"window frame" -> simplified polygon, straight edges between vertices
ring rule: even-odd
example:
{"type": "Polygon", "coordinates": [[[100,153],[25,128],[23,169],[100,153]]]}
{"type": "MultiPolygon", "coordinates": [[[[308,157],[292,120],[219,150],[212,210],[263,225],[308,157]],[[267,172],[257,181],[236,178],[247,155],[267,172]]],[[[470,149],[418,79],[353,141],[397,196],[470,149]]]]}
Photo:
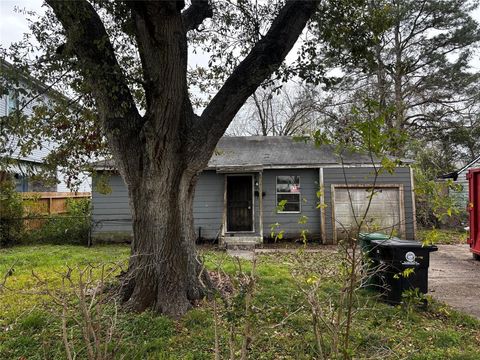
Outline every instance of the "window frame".
{"type": "Polygon", "coordinates": [[[279,214],[298,214],[302,213],[302,195],[301,180],[301,176],[297,175],[277,175],[276,177],[275,188],[276,192],[275,199],[276,213],[279,214]],[[299,205],[299,210],[297,211],[283,211],[278,209],[279,204],[278,199],[278,194],[283,195],[298,195],[299,199],[298,203],[299,205]],[[299,193],[285,192],[278,191],[278,178],[281,177],[297,177],[298,179],[299,193]]]}
{"type": "Polygon", "coordinates": [[[19,106],[18,93],[17,91],[9,91],[7,95],[6,96],[6,106],[5,113],[6,111],[6,116],[8,116],[15,112],[19,110],[19,106]]]}

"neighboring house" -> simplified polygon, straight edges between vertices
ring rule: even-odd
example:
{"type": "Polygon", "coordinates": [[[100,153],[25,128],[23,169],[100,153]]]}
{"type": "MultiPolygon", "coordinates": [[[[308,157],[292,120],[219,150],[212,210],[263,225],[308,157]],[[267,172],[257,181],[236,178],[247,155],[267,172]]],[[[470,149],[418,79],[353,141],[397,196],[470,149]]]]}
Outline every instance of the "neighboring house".
{"type": "Polygon", "coordinates": [[[469,198],[469,182],[467,178],[468,170],[476,168],[480,168],[480,156],[479,156],[459,169],[453,172],[440,176],[441,179],[452,179],[456,184],[461,185],[461,190],[449,193],[456,199],[457,206],[462,209],[466,209],[468,204],[469,198]]]}
{"type": "MultiPolygon", "coordinates": [[[[60,171],[57,172],[58,184],[51,181],[47,182],[36,179],[35,175],[39,174],[44,166],[44,160],[56,145],[47,141],[43,141],[41,146],[35,148],[28,154],[22,154],[20,147],[18,145],[18,137],[14,136],[7,136],[6,144],[1,144],[0,153],[0,157],[9,160],[0,166],[0,170],[8,174],[10,178],[15,181],[17,192],[66,192],[70,191],[60,171]]],[[[45,93],[30,101],[27,98],[26,106],[21,110],[27,116],[33,113],[35,106],[41,103],[48,104],[53,98],[53,96],[63,96],[50,89],[44,84],[33,78],[25,74],[20,82],[23,89],[29,89],[34,88],[45,93]]],[[[24,95],[19,95],[18,89],[8,90],[8,94],[0,94],[0,117],[7,116],[19,109],[19,97],[24,95]]],[[[12,65],[4,60],[0,59],[0,69],[12,70],[12,65]]],[[[80,187],[79,191],[90,191],[90,179],[87,179],[84,184],[80,187]]]]}
{"type": "MultiPolygon", "coordinates": [[[[276,233],[283,231],[284,238],[299,239],[304,230],[308,231],[307,236],[309,240],[320,240],[324,243],[334,243],[345,235],[344,229],[354,225],[353,208],[357,217],[362,215],[367,207],[374,181],[376,182],[376,193],[373,197],[367,219],[370,223],[375,222],[376,230],[391,233],[393,228],[396,235],[409,239],[415,239],[415,211],[411,169],[408,165],[397,168],[393,174],[383,172],[375,181],[373,165],[367,156],[352,154],[343,157],[343,165],[331,146],[316,147],[309,143],[296,142],[290,137],[224,137],[219,142],[216,153],[210,160],[206,169],[200,174],[194,198],[194,222],[197,236],[208,239],[220,238],[228,243],[242,240],[260,242],[271,234],[272,227],[276,233]],[[277,207],[283,199],[287,201],[283,208],[277,207]]],[[[96,191],[97,176],[93,178],[92,215],[94,225],[93,234],[94,239],[108,241],[129,239],[132,234],[131,214],[126,187],[122,179],[115,170],[112,162],[103,161],[96,164],[96,170],[101,174],[109,174],[110,194],[102,194],[96,191]]]]}
{"type": "MultiPolygon", "coordinates": [[[[27,155],[22,155],[17,145],[18,138],[14,136],[10,136],[2,147],[0,157],[7,157],[10,161],[3,167],[3,171],[9,174],[11,178],[15,181],[17,192],[29,192],[33,191],[38,192],[53,191],[57,191],[57,184],[45,183],[33,179],[35,174],[39,173],[43,165],[43,159],[48,155],[49,151],[47,147],[37,148],[33,150],[27,155]]],[[[9,115],[18,109],[18,99],[15,92],[11,91],[9,93],[0,97],[0,117],[9,115]]],[[[23,110],[27,115],[33,110],[32,106],[28,106],[23,110]]]]}

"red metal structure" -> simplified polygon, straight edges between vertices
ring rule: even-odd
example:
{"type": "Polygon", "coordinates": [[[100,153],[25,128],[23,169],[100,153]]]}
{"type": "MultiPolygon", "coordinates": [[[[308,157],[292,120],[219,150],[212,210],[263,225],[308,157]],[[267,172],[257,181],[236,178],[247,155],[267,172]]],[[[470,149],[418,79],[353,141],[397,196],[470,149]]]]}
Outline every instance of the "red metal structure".
{"type": "Polygon", "coordinates": [[[467,174],[467,178],[469,181],[469,205],[468,203],[469,219],[470,235],[468,241],[471,250],[474,256],[478,260],[480,260],[480,168],[475,169],[470,169],[467,174]]]}

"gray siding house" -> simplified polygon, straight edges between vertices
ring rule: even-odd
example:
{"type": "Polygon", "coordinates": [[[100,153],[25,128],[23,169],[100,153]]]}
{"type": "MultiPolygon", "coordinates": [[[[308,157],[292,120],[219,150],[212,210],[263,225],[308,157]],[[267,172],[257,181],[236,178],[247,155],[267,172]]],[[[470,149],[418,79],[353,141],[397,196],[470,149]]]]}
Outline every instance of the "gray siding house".
{"type": "MultiPolygon", "coordinates": [[[[215,154],[204,171],[200,174],[194,200],[194,223],[198,236],[207,239],[216,239],[230,243],[245,241],[261,242],[271,236],[272,230],[277,234],[282,232],[284,238],[300,239],[304,233],[308,240],[316,240],[326,244],[338,242],[353,227],[367,208],[370,198],[372,198],[366,219],[368,230],[382,231],[415,240],[415,210],[411,168],[407,165],[397,168],[393,174],[383,172],[375,178],[375,166],[367,155],[351,154],[339,157],[330,146],[316,147],[309,143],[295,141],[290,137],[223,137],[219,143],[215,154]],[[371,190],[375,184],[374,196],[371,190]]],[[[94,176],[92,197],[93,207],[93,239],[106,241],[129,239],[132,234],[131,216],[125,184],[110,162],[102,161],[95,165],[98,174],[107,174],[111,191],[107,194],[98,193],[96,184],[101,177],[94,176]]]]}

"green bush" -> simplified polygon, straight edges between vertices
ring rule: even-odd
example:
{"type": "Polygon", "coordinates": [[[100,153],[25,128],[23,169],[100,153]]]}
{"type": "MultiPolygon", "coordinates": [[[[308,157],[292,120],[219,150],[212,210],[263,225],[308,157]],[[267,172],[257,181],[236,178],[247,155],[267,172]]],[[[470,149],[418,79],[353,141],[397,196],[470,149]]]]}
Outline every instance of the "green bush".
{"type": "Polygon", "coordinates": [[[24,228],[23,215],[23,206],[21,197],[15,190],[15,186],[13,182],[7,180],[7,181],[0,181],[0,247],[10,246],[19,243],[22,237],[24,228]]]}
{"type": "Polygon", "coordinates": [[[89,238],[90,228],[90,199],[67,199],[67,213],[63,215],[52,215],[46,218],[44,224],[38,229],[32,230],[29,234],[27,241],[31,243],[69,244],[87,244],[89,238]]]}
{"type": "Polygon", "coordinates": [[[462,228],[467,220],[467,212],[463,209],[459,208],[456,198],[452,195],[459,191],[461,187],[452,180],[440,181],[430,178],[431,174],[424,173],[420,168],[415,168],[415,185],[416,207],[416,219],[418,224],[425,228],[462,228]]]}

